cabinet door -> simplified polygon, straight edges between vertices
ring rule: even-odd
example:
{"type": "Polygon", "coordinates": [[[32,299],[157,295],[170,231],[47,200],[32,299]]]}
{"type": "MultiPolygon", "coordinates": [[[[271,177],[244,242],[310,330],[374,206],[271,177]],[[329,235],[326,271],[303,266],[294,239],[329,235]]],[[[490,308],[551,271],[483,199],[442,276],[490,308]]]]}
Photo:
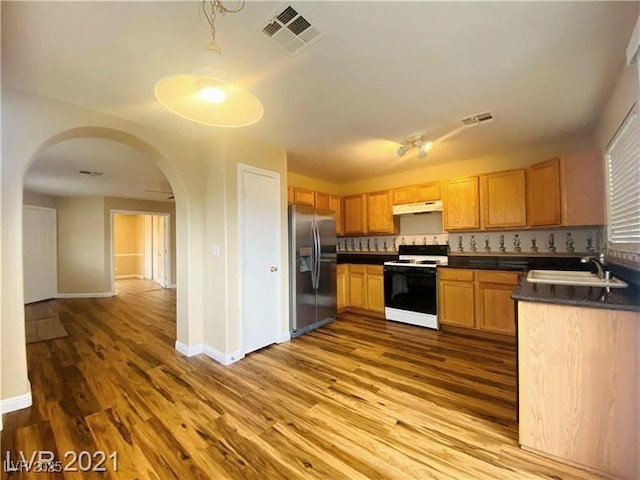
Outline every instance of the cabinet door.
{"type": "Polygon", "coordinates": [[[559,225],[561,221],[560,186],[560,167],[558,158],[554,158],[534,165],[527,169],[527,207],[528,225],[533,226],[559,225]]]}
{"type": "Polygon", "coordinates": [[[391,191],[381,191],[367,194],[367,208],[368,214],[367,233],[396,233],[397,229],[395,228],[396,224],[394,221],[392,210],[392,195],[391,191]]]}
{"type": "Polygon", "coordinates": [[[294,190],[294,203],[300,205],[315,206],[315,196],[313,191],[295,187],[294,190]]]}
{"type": "Polygon", "coordinates": [[[483,224],[483,228],[500,228],[526,226],[526,209],[525,176],[525,170],[513,170],[480,176],[480,200],[483,224]]]}
{"type": "Polygon", "coordinates": [[[337,264],[337,306],[338,312],[349,306],[349,291],[348,286],[349,268],[348,264],[337,264]]]}
{"type": "Polygon", "coordinates": [[[294,187],[290,186],[288,186],[288,204],[294,204],[295,202],[295,198],[294,187]]]}
{"type": "Polygon", "coordinates": [[[475,323],[474,292],[474,271],[461,269],[439,269],[438,292],[438,315],[440,323],[469,327],[474,327],[475,323]]]}
{"type": "Polygon", "coordinates": [[[408,204],[417,202],[417,186],[413,185],[393,189],[393,205],[408,204]]]}
{"type": "Polygon", "coordinates": [[[315,192],[315,207],[319,209],[326,210],[330,210],[329,198],[330,198],[329,194],[319,192],[315,192]]]}
{"type": "Polygon", "coordinates": [[[364,265],[350,265],[349,270],[349,282],[348,286],[349,294],[349,306],[354,308],[365,309],[367,308],[366,297],[366,273],[364,265]]]}
{"type": "Polygon", "coordinates": [[[441,197],[440,182],[436,181],[437,182],[433,182],[422,184],[417,186],[417,200],[418,202],[439,200],[441,197]]]}
{"type": "Polygon", "coordinates": [[[334,195],[329,195],[329,210],[335,212],[336,226],[336,235],[343,235],[344,231],[343,225],[342,202],[342,198],[338,196],[334,195]]]}
{"type": "Polygon", "coordinates": [[[443,226],[445,230],[463,230],[476,229],[480,227],[479,206],[479,181],[478,177],[466,177],[447,181],[443,183],[443,226]]]}
{"type": "Polygon", "coordinates": [[[485,271],[478,271],[477,276],[476,291],[476,328],[499,333],[515,334],[515,302],[510,298],[512,292],[518,281],[518,273],[513,272],[485,271]]]}
{"type": "Polygon", "coordinates": [[[384,291],[383,270],[383,266],[367,266],[366,269],[367,303],[367,310],[384,313],[384,291]]]}
{"type": "Polygon", "coordinates": [[[605,188],[604,183],[604,167],[601,153],[585,152],[564,156],[560,162],[561,171],[562,213],[562,225],[573,226],[600,225],[605,224],[604,213],[605,202],[604,197],[605,188]]]}
{"type": "Polygon", "coordinates": [[[366,195],[364,194],[357,195],[347,196],[343,198],[344,216],[344,234],[348,235],[355,234],[366,234],[367,211],[366,208],[366,195]]]}

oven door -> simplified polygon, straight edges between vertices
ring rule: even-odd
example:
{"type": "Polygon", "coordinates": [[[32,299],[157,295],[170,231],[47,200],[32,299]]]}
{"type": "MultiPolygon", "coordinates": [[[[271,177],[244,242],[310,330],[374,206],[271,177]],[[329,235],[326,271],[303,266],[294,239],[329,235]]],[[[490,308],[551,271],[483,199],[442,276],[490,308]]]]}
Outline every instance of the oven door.
{"type": "Polygon", "coordinates": [[[419,267],[384,266],[384,287],[385,307],[393,309],[437,316],[437,268],[419,267]]]}

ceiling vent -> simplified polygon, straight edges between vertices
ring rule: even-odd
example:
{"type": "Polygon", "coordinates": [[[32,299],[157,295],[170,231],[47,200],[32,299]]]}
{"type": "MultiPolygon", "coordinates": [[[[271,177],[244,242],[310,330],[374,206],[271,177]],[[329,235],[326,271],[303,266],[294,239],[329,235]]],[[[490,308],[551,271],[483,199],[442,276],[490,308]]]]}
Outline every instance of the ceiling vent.
{"type": "Polygon", "coordinates": [[[484,112],[479,114],[471,115],[460,120],[466,126],[472,126],[492,121],[494,120],[493,114],[490,112],[484,112]]]}
{"type": "Polygon", "coordinates": [[[94,171],[84,170],[79,170],[78,173],[84,175],[92,177],[99,177],[103,175],[103,172],[94,171]]]}
{"type": "Polygon", "coordinates": [[[273,18],[262,28],[262,32],[287,51],[289,55],[293,56],[308,48],[326,36],[320,33],[307,17],[302,15],[299,11],[298,7],[288,5],[280,8],[273,18]]]}

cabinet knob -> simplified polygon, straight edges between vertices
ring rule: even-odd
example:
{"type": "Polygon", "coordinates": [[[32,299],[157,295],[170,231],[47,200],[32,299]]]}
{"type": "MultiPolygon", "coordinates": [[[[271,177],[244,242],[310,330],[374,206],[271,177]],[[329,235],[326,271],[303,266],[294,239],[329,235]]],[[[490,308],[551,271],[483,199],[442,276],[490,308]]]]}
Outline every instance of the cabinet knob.
{"type": "Polygon", "coordinates": [[[275,266],[271,266],[270,269],[271,272],[276,272],[278,269],[279,268],[275,266]]]}

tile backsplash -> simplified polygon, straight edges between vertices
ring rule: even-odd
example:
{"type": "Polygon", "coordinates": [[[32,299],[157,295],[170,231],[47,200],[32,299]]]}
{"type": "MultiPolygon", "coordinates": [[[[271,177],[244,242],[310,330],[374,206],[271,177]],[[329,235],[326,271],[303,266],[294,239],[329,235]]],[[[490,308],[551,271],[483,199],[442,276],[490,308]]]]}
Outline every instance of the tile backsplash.
{"type": "Polygon", "coordinates": [[[452,254],[459,253],[518,254],[594,253],[601,250],[603,243],[603,232],[601,228],[579,228],[575,227],[565,229],[486,232],[460,233],[429,233],[408,235],[384,236],[348,237],[338,238],[338,252],[397,252],[398,246],[403,244],[412,245],[448,244],[452,254]]]}

